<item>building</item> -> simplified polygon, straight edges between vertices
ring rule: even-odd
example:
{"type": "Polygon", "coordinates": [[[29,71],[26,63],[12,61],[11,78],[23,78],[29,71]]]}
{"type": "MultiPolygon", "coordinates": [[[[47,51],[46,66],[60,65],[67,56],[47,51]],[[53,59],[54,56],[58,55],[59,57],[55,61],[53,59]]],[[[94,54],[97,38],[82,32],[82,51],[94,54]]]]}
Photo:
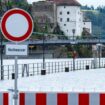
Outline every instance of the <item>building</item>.
{"type": "Polygon", "coordinates": [[[64,31],[65,35],[70,36],[74,36],[72,35],[79,36],[80,36],[82,31],[82,21],[83,23],[82,13],[80,8],[81,6],[77,1],[73,0],[65,0],[67,1],[63,0],[59,0],[58,2],[57,0],[57,21],[62,30],[64,31]]]}
{"type": "Polygon", "coordinates": [[[54,6],[53,2],[45,1],[40,1],[38,2],[34,2],[32,8],[32,14],[35,22],[39,22],[37,23],[41,25],[40,26],[44,28],[46,23],[48,23],[50,25],[50,29],[54,27],[54,26],[55,21],[54,23],[55,19],[54,11],[55,13],[54,6]]]}
{"type": "Polygon", "coordinates": [[[41,24],[45,24],[47,20],[48,21],[50,22],[53,27],[54,28],[57,23],[58,23],[62,31],[63,31],[66,36],[71,36],[69,37],[76,36],[81,36],[84,28],[91,34],[92,32],[92,26],[91,21],[87,20],[83,15],[84,15],[82,11],[81,10],[81,4],[75,0],[48,0],[46,1],[34,2],[32,7],[32,11],[33,17],[38,19],[38,23],[41,24]]]}
{"type": "Polygon", "coordinates": [[[83,24],[83,28],[84,28],[88,31],[86,32],[92,33],[92,24],[91,20],[85,17],[84,16],[83,24]]]}

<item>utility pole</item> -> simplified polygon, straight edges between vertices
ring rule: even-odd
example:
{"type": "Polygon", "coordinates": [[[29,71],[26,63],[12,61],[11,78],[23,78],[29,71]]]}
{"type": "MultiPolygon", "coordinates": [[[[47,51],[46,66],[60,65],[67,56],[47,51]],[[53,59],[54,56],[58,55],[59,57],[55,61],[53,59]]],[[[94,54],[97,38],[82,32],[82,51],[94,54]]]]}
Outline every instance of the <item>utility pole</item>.
{"type": "Polygon", "coordinates": [[[0,37],[1,41],[0,39],[1,44],[0,42],[1,48],[1,55],[0,53],[1,57],[0,55],[1,61],[1,80],[5,79],[4,78],[4,74],[3,67],[3,37],[1,33],[1,39],[0,37]]]}
{"type": "MultiPolygon", "coordinates": [[[[0,63],[1,67],[1,80],[5,79],[4,78],[3,63],[3,37],[1,31],[0,32],[0,49],[1,47],[0,53],[1,57],[0,55],[1,61],[0,63]]],[[[2,17],[3,13],[2,6],[2,1],[0,1],[0,4],[1,10],[0,12],[2,17]]]]}
{"type": "MultiPolygon", "coordinates": [[[[73,71],[75,71],[75,49],[74,48],[75,46],[73,44],[73,55],[72,53],[73,61],[73,71]]],[[[74,37],[75,33],[75,29],[72,30],[73,36],[73,41],[75,41],[74,37]]]]}

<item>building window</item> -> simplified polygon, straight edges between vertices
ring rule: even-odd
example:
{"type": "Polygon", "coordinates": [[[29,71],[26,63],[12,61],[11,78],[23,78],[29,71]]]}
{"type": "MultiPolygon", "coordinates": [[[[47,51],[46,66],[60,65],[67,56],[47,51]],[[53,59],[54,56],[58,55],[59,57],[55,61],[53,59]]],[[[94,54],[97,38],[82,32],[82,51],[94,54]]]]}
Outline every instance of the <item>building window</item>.
{"type": "Polygon", "coordinates": [[[67,18],[67,22],[71,21],[69,20],[71,19],[67,18]]]}
{"type": "Polygon", "coordinates": [[[60,12],[60,15],[62,15],[62,12],[60,12]]]}
{"type": "Polygon", "coordinates": [[[67,13],[68,14],[70,14],[69,10],[67,13]]]}
{"type": "Polygon", "coordinates": [[[63,25],[66,26],[66,24],[63,25]]]}
{"type": "Polygon", "coordinates": [[[60,22],[62,22],[62,18],[60,18],[60,22]]]}

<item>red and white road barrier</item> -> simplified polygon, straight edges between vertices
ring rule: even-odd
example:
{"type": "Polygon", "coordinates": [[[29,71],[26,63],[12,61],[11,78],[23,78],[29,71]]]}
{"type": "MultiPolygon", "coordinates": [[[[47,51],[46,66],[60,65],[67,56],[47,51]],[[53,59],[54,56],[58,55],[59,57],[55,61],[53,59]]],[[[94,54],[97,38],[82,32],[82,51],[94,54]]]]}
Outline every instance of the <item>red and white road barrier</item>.
{"type": "MultiPolygon", "coordinates": [[[[105,93],[19,93],[19,104],[17,105],[105,105],[105,93]]],[[[0,105],[12,105],[10,104],[9,103],[9,97],[10,99],[9,93],[0,93],[0,105]]]]}
{"type": "Polygon", "coordinates": [[[0,105],[9,105],[9,94],[7,93],[0,93],[0,105]]]}
{"type": "Polygon", "coordinates": [[[20,93],[19,96],[19,105],[105,105],[105,94],[95,93],[20,93]]]}

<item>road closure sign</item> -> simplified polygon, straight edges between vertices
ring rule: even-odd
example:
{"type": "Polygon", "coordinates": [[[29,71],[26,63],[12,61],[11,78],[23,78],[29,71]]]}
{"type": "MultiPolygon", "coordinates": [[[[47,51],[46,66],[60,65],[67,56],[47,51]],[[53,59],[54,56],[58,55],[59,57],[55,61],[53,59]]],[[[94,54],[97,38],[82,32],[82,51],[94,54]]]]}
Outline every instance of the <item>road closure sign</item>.
{"type": "Polygon", "coordinates": [[[11,42],[15,42],[17,43],[22,42],[28,39],[31,35],[33,31],[33,21],[30,15],[29,14],[29,13],[22,9],[17,8],[13,8],[15,9],[12,9],[6,12],[3,16],[1,20],[1,31],[5,38],[8,40],[13,41],[11,42]]]}
{"type": "Polygon", "coordinates": [[[6,55],[11,56],[27,56],[28,54],[28,50],[27,45],[19,45],[11,44],[7,44],[6,47],[6,55]]]}

